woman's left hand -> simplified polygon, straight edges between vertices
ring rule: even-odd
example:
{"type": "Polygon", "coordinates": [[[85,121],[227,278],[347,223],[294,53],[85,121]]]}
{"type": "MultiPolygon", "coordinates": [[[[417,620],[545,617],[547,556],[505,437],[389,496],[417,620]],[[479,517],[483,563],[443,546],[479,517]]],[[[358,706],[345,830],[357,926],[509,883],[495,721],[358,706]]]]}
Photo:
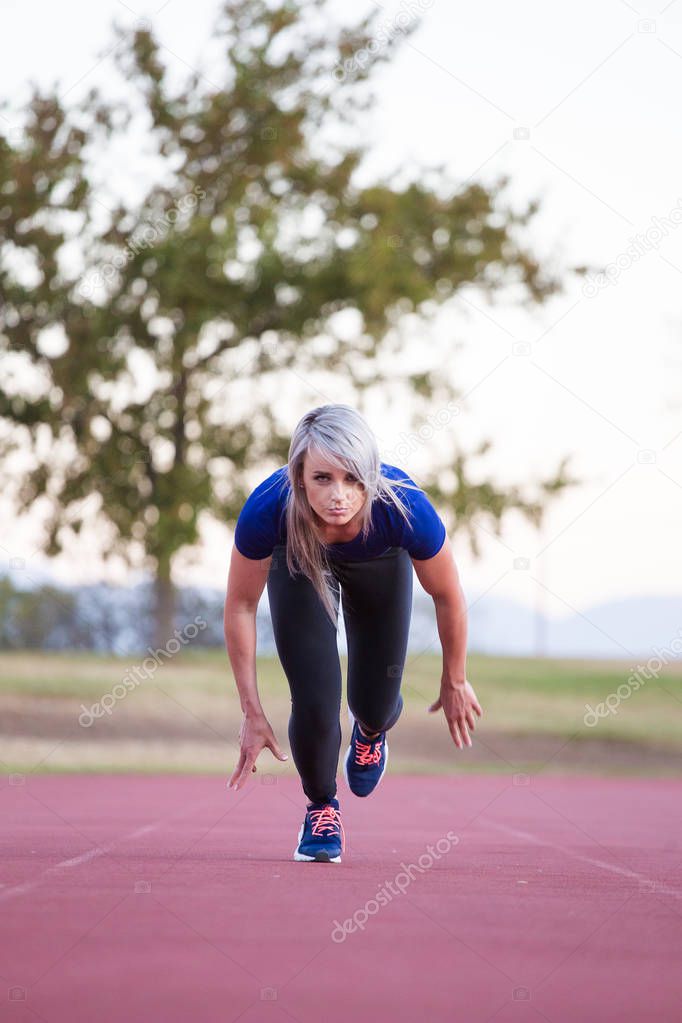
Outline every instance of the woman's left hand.
{"type": "Polygon", "coordinates": [[[482,711],[472,686],[466,679],[456,682],[451,681],[444,675],[441,681],[440,696],[428,709],[430,713],[436,711],[442,707],[454,742],[460,750],[464,745],[471,747],[472,743],[468,729],[475,730],[474,711],[480,718],[482,711]]]}

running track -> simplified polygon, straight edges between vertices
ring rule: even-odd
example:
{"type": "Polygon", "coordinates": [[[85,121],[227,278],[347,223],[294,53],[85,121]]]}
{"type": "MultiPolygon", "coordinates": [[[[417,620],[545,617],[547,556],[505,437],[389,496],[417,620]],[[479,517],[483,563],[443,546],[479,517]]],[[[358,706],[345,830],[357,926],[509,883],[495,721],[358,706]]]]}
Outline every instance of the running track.
{"type": "Polygon", "coordinates": [[[229,792],[221,777],[120,775],[2,777],[0,1020],[23,1023],[340,1023],[351,1020],[404,1023],[578,1023],[674,1023],[682,1018],[682,781],[508,776],[386,777],[372,798],[353,798],[339,774],[339,794],[347,846],[342,864],[295,863],[291,858],[305,805],[297,777],[255,775],[240,792],[229,792]],[[426,852],[450,832],[456,839],[440,858],[426,852]],[[365,925],[345,934],[333,925],[347,920],[365,925]],[[394,895],[371,901],[391,881],[394,895]]]}

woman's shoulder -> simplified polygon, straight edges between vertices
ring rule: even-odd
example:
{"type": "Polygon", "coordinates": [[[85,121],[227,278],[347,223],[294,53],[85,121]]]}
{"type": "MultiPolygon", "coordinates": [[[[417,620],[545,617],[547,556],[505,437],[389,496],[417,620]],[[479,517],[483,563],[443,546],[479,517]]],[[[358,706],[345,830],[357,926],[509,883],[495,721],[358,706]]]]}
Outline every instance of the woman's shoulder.
{"type": "Polygon", "coordinates": [[[262,506],[273,506],[280,502],[287,492],[289,487],[288,472],[288,466],[285,464],[274,471],[253,488],[248,498],[248,502],[262,506]]]}
{"type": "Polygon", "coordinates": [[[271,555],[274,545],[281,540],[283,516],[288,488],[288,466],[286,465],[276,470],[258,484],[250,493],[239,514],[235,528],[235,544],[240,552],[249,558],[264,558],[271,555]]]}
{"type": "Polygon", "coordinates": [[[402,497],[404,495],[409,498],[409,493],[421,489],[418,483],[405,472],[401,467],[385,462],[380,463],[382,474],[400,488],[402,497]]]}
{"type": "Polygon", "coordinates": [[[393,523],[400,530],[400,538],[395,545],[405,547],[414,559],[424,559],[432,557],[441,547],[446,534],[445,525],[423,487],[399,467],[387,463],[385,475],[395,482],[401,500],[408,509],[409,523],[404,520],[395,507],[390,507],[387,512],[393,523]]]}
{"type": "Polygon", "coordinates": [[[380,468],[383,475],[391,479],[407,478],[407,476],[402,469],[388,462],[380,461],[380,468]]]}

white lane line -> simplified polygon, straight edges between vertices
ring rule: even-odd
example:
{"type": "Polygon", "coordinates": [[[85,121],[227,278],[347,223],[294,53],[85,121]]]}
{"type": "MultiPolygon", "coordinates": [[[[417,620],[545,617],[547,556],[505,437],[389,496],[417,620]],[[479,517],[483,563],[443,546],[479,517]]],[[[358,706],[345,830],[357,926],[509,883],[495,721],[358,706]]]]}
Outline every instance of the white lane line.
{"type": "Polygon", "coordinates": [[[17,885],[6,887],[0,887],[0,902],[4,901],[32,890],[41,884],[43,879],[61,870],[78,866],[105,854],[119,844],[152,831],[178,818],[189,814],[210,802],[215,802],[212,798],[191,807],[149,824],[144,825],[118,838],[103,846],[97,846],[80,855],[60,862],[45,870],[34,879],[17,885]]]}
{"type": "Polygon", "coordinates": [[[678,899],[682,899],[682,891],[656,881],[628,868],[618,866],[596,858],[583,855],[563,846],[544,840],[530,833],[489,820],[483,820],[482,823],[520,839],[557,850],[573,858],[619,875],[636,879],[651,886],[651,891],[668,895],[678,899]]]}

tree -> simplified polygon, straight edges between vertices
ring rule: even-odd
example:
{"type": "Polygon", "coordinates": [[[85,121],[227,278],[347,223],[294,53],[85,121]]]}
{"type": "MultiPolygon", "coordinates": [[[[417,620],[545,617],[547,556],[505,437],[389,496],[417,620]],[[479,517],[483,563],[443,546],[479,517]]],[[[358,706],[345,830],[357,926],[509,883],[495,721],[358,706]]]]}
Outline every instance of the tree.
{"type": "Polygon", "coordinates": [[[75,615],[76,600],[73,594],[48,584],[29,590],[17,589],[9,576],[0,580],[0,649],[71,649],[76,648],[87,649],[90,637],[83,634],[75,615]]]}
{"type": "MultiPolygon", "coordinates": [[[[233,522],[249,490],[249,469],[286,461],[293,409],[311,404],[287,388],[322,369],[343,377],[358,408],[378,385],[412,395],[423,407],[456,394],[445,370],[437,364],[418,372],[387,370],[380,357],[395,344],[395,328],[407,312],[426,320],[468,283],[490,294],[513,284],[526,305],[540,304],[561,288],[518,239],[538,208],[534,201],[520,214],[502,205],[505,182],[450,187],[442,170],[429,170],[420,180],[356,183],[364,149],[342,140],[373,99],[366,86],[376,67],[394,55],[397,34],[369,62],[356,56],[372,52],[374,14],[350,29],[319,23],[324,0],[267,4],[261,0],[228,0],[221,8],[215,33],[225,46],[225,81],[207,84],[198,72],[174,90],[151,29],[138,27],[129,39],[120,29],[119,68],[136,94],[124,111],[108,108],[96,92],[69,115],[52,99],[33,98],[25,144],[1,149],[0,181],[19,181],[13,209],[0,220],[0,243],[29,252],[40,266],[41,284],[23,283],[14,271],[0,270],[6,294],[0,336],[5,352],[19,354],[41,373],[38,389],[2,384],[0,417],[23,428],[21,444],[31,443],[35,465],[24,474],[17,498],[24,508],[44,494],[52,498],[46,550],[58,551],[66,528],[77,530],[96,513],[108,524],[107,551],[154,570],[158,644],[172,634],[174,598],[171,570],[174,554],[197,543],[201,512],[233,522]],[[143,116],[165,175],[135,204],[119,201],[101,229],[83,161],[84,128],[66,127],[71,120],[116,136],[136,117],[143,116]],[[69,273],[58,256],[69,240],[60,221],[48,231],[44,218],[51,207],[78,212],[83,267],[69,273]],[[358,327],[349,339],[339,324],[351,310],[358,327]],[[61,348],[45,344],[47,327],[60,328],[61,348]]],[[[475,488],[467,478],[467,455],[453,452],[444,463],[457,470],[457,495],[426,486],[464,512],[458,528],[486,508],[497,525],[510,506],[537,518],[543,502],[487,484],[475,488]]],[[[568,483],[563,466],[539,487],[545,496],[568,483]]]]}

